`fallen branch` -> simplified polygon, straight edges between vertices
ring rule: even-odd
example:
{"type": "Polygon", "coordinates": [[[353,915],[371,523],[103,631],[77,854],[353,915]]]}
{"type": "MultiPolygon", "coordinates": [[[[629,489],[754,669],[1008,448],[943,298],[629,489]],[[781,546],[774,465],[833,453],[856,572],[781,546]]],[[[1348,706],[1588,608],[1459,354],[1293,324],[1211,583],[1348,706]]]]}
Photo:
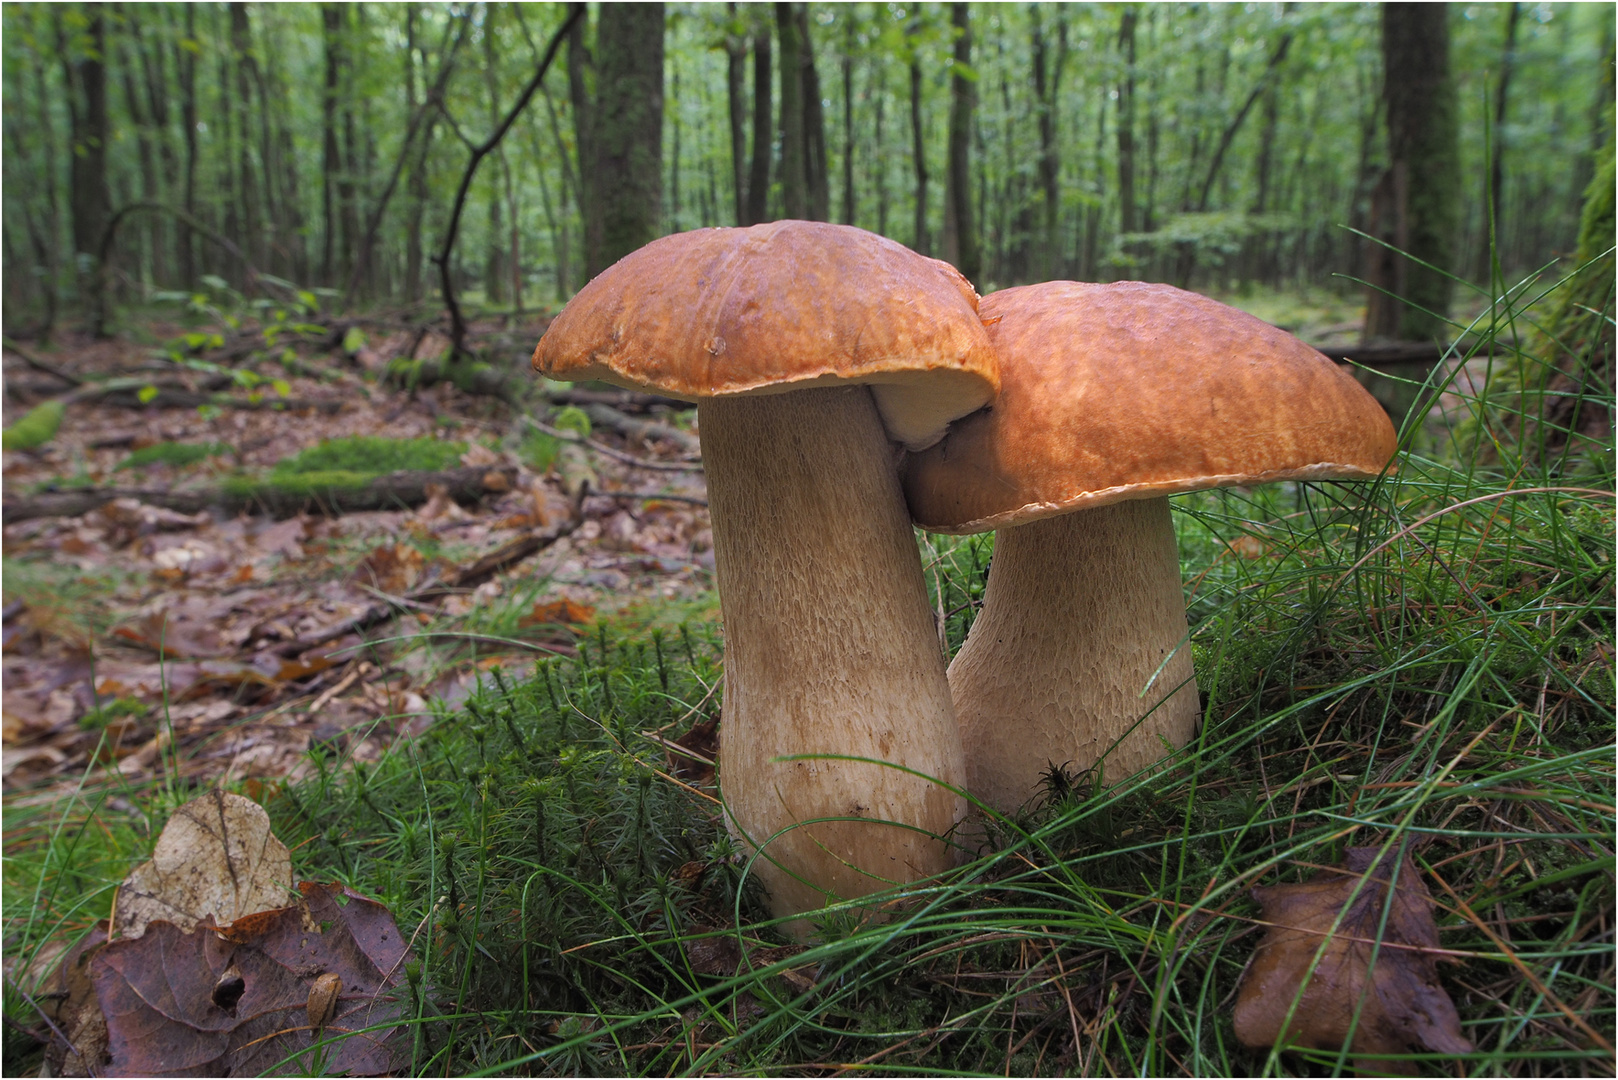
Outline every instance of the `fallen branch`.
{"type": "Polygon", "coordinates": [[[595,452],[629,465],[645,470],[690,473],[704,471],[701,462],[663,462],[644,459],[587,438],[573,431],[558,429],[524,415],[523,420],[532,427],[559,440],[584,446],[595,452]]]}
{"type": "Polygon", "coordinates": [[[39,494],[0,502],[0,516],[8,523],[43,517],[67,517],[84,515],[116,499],[132,499],[184,513],[195,513],[211,507],[265,512],[277,517],[290,517],[311,507],[327,514],[418,506],[430,497],[429,489],[442,485],[449,497],[463,503],[475,502],[495,488],[485,482],[492,472],[501,475],[507,491],[515,481],[515,469],[474,467],[443,471],[404,471],[378,476],[356,486],[295,486],[296,481],[241,482],[185,491],[126,488],[101,488],[39,494]]]}
{"type": "Polygon", "coordinates": [[[390,619],[397,612],[417,609],[425,602],[443,598],[481,583],[501,571],[540,551],[573,532],[582,520],[576,516],[565,519],[546,528],[524,535],[464,567],[454,569],[442,578],[413,590],[401,597],[389,597],[383,602],[371,605],[359,614],[311,634],[297,638],[277,646],[272,650],[279,656],[290,657],[390,619]]]}
{"type": "Polygon", "coordinates": [[[632,439],[654,440],[659,439],[670,441],[686,452],[694,455],[700,453],[700,439],[690,432],[661,422],[642,420],[631,417],[605,404],[593,403],[582,407],[593,423],[610,428],[632,439]]]}
{"type": "Polygon", "coordinates": [[[82,385],[85,380],[47,361],[8,338],[4,338],[3,343],[4,348],[21,358],[30,368],[76,386],[82,385]]]}

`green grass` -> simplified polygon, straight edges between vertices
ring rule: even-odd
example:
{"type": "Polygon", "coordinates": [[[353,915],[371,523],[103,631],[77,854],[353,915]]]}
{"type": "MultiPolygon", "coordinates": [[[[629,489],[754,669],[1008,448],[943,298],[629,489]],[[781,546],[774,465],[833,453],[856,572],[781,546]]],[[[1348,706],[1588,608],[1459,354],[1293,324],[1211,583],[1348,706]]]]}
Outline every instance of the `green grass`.
{"type": "MultiPolygon", "coordinates": [[[[993,820],[996,848],[944,882],[895,895],[888,922],[860,922],[856,909],[826,913],[827,941],[800,951],[773,929],[720,820],[713,792],[677,784],[661,743],[719,712],[722,642],[713,623],[646,610],[595,628],[577,642],[579,654],[493,675],[462,709],[367,766],[315,751],[316,775],[268,799],[273,820],[305,877],[342,880],[387,902],[423,960],[413,1068],[420,1073],[605,1074],[895,1072],[909,1074],[1321,1075],[1354,1071],[1344,1054],[1253,1051],[1236,1044],[1230,1018],[1234,990],[1259,935],[1252,886],[1304,880],[1352,846],[1399,845],[1413,857],[1437,900],[1444,980],[1477,1051],[1462,1060],[1411,1061],[1419,1074],[1610,1075],[1614,1019],[1613,443],[1567,440],[1554,455],[1484,451],[1475,440],[1419,445],[1413,420],[1397,475],[1371,484],[1287,484],[1178,497],[1174,502],[1204,721],[1196,740],[1158,770],[1095,788],[1054,777],[1048,798],[1019,817],[993,820]],[[706,974],[719,951],[755,958],[740,974],[706,974]]],[[[182,793],[153,790],[119,813],[90,788],[65,808],[6,808],[6,949],[17,954],[85,927],[182,793]]],[[[980,601],[993,539],[921,538],[923,561],[944,608],[950,649],[960,647],[980,601]]],[[[1462,402],[1471,416],[1540,406],[1520,396],[1462,402]]],[[[1508,306],[1487,316],[1490,327],[1532,321],[1534,312],[1508,306]]],[[[491,611],[482,630],[513,632],[491,611]]]]}

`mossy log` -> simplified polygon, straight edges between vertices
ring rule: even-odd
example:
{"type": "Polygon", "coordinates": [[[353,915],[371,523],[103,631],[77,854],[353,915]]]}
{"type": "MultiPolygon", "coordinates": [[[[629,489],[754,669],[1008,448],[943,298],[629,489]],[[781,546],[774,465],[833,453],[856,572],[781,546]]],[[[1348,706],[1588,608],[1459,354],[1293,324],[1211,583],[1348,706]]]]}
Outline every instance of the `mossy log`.
{"type": "Polygon", "coordinates": [[[462,503],[474,503],[492,491],[509,490],[515,480],[515,468],[468,467],[442,471],[402,471],[382,475],[334,470],[263,478],[232,478],[217,486],[186,490],[123,488],[92,488],[5,499],[0,508],[5,523],[51,516],[81,516],[115,499],[128,498],[188,514],[216,506],[228,512],[246,510],[285,518],[307,510],[329,514],[407,508],[426,502],[434,485],[442,485],[448,496],[462,503]]]}

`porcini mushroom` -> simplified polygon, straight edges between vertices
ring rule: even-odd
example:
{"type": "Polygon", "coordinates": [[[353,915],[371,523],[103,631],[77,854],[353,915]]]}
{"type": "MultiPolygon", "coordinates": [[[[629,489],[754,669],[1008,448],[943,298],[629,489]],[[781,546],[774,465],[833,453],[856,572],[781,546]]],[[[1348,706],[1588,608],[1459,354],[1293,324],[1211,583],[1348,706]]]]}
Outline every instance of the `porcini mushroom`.
{"type": "Polygon", "coordinates": [[[907,457],[904,484],[915,521],[928,531],[963,534],[997,530],[983,607],[948,673],[968,762],[968,791],[1002,811],[1013,812],[1038,793],[1042,777],[1054,765],[1082,772],[1104,758],[1105,777],[1126,777],[1191,739],[1199,711],[1168,495],[1212,487],[1377,476],[1396,452],[1396,435],[1386,414],[1357,382],[1316,350],[1252,316],[1190,292],[1158,284],[1055,282],[997,291],[979,305],[1001,363],[1002,394],[987,408],[956,423],[937,445],[907,457]]]}
{"type": "Polygon", "coordinates": [[[584,287],[555,320],[535,350],[534,368],[561,380],[600,380],[697,402],[726,645],[719,773],[730,830],[764,855],[754,863],[778,915],[796,915],[942,872],[954,862],[943,836],[964,816],[964,760],[918,554],[897,476],[897,442],[917,450],[937,439],[948,423],[989,401],[998,386],[994,356],[976,312],[977,294],[956,270],[861,229],[784,220],[744,229],[707,229],[667,236],[624,258],[584,287]],[[802,760],[801,755],[840,755],[898,766],[843,760],[802,760]]]}

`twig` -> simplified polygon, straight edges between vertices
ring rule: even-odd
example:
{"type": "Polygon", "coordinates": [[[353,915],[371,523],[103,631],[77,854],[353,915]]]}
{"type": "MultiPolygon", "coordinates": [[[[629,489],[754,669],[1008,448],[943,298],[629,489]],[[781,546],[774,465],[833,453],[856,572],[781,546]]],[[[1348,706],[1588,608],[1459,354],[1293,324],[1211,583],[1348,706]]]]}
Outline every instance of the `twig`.
{"type": "Polygon", "coordinates": [[[4,348],[19,356],[29,367],[75,386],[83,385],[85,380],[39,357],[10,338],[2,338],[4,348]]]}
{"type": "Polygon", "coordinates": [[[659,500],[685,503],[705,507],[709,506],[708,499],[701,497],[655,492],[641,493],[617,491],[597,490],[591,493],[603,497],[632,499],[644,501],[655,501],[659,500]]]}
{"type": "Polygon", "coordinates": [[[705,471],[701,461],[689,463],[652,461],[619,450],[583,436],[576,432],[556,428],[524,415],[523,420],[529,425],[545,434],[563,441],[581,445],[615,460],[646,470],[689,473],[699,473],[705,471]]]}

